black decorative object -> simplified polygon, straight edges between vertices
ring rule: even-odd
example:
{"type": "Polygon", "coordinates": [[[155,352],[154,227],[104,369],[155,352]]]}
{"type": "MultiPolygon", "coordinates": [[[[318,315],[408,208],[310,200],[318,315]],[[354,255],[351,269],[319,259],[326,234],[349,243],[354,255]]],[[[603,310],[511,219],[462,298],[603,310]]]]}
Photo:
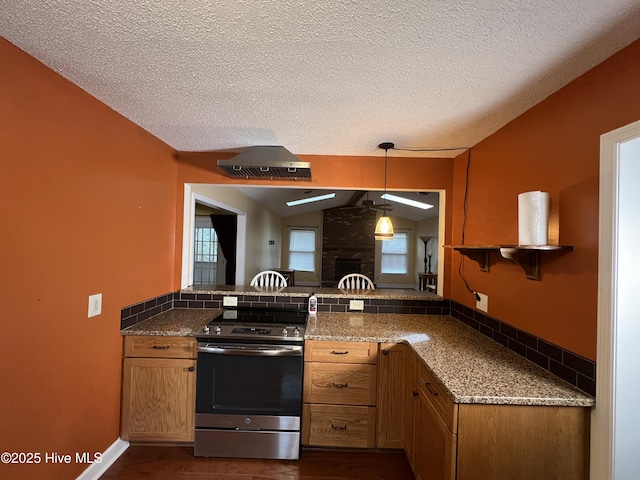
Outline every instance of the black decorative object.
{"type": "Polygon", "coordinates": [[[428,236],[421,236],[420,238],[424,244],[424,273],[431,274],[431,255],[432,253],[430,249],[428,249],[428,244],[432,237],[428,236]]]}

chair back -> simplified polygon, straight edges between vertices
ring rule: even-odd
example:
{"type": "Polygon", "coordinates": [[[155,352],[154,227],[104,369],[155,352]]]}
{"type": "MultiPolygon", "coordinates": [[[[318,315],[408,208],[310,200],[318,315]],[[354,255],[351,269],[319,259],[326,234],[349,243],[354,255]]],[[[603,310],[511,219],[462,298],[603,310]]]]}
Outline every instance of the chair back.
{"type": "Polygon", "coordinates": [[[366,276],[358,273],[352,273],[346,275],[340,280],[338,284],[338,288],[345,289],[375,289],[373,282],[366,276]]]}
{"type": "Polygon", "coordinates": [[[275,271],[269,270],[267,271],[263,271],[254,276],[250,283],[250,286],[267,287],[286,287],[287,283],[286,279],[283,275],[275,271]]]}

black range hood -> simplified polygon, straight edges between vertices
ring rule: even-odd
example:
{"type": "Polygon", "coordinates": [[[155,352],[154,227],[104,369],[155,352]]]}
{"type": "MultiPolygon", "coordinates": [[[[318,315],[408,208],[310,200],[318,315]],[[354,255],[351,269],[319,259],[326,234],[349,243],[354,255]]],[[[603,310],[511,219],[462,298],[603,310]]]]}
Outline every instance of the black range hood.
{"type": "Polygon", "coordinates": [[[282,146],[252,146],[242,153],[225,160],[218,160],[217,164],[228,176],[236,178],[282,179],[311,180],[311,163],[302,161],[282,146]]]}

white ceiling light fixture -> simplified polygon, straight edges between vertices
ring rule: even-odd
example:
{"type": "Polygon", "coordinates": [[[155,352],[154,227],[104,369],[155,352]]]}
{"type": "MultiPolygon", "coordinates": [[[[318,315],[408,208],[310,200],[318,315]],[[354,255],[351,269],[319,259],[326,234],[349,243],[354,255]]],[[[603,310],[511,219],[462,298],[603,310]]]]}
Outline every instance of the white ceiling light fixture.
{"type": "MultiPolygon", "coordinates": [[[[375,240],[389,240],[393,238],[394,232],[390,218],[386,214],[386,208],[383,204],[383,212],[376,225],[374,233],[375,240]]],[[[385,142],[378,145],[378,148],[385,149],[384,174],[384,192],[386,195],[387,165],[388,149],[394,148],[394,144],[390,142],[385,142]]]]}
{"type": "Polygon", "coordinates": [[[385,193],[380,197],[383,199],[400,203],[407,205],[425,210],[433,208],[433,205],[427,204],[416,200],[408,199],[404,197],[397,196],[392,194],[385,193]]]}
{"type": "Polygon", "coordinates": [[[336,195],[335,193],[326,194],[312,197],[310,197],[286,202],[286,205],[290,207],[304,204],[309,203],[330,199],[335,197],[336,195]]]}

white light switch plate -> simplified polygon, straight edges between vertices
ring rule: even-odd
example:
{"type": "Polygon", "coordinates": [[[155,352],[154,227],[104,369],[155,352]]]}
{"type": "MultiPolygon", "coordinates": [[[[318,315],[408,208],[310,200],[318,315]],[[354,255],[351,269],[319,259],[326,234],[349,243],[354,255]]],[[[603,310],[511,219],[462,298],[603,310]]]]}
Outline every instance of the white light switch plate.
{"type": "Polygon", "coordinates": [[[98,294],[90,295],[88,305],[88,318],[99,315],[101,314],[102,306],[102,294],[100,293],[98,294]]]}
{"type": "Polygon", "coordinates": [[[237,306],[238,300],[238,298],[234,296],[226,296],[224,297],[223,298],[223,306],[229,307],[233,307],[237,306]]]}
{"type": "Polygon", "coordinates": [[[476,308],[481,311],[486,312],[488,311],[488,296],[484,294],[477,292],[476,293],[480,298],[481,299],[476,301],[476,308]]]}
{"type": "Polygon", "coordinates": [[[362,300],[350,300],[349,305],[349,310],[357,310],[361,311],[364,310],[364,301],[362,300]]]}

